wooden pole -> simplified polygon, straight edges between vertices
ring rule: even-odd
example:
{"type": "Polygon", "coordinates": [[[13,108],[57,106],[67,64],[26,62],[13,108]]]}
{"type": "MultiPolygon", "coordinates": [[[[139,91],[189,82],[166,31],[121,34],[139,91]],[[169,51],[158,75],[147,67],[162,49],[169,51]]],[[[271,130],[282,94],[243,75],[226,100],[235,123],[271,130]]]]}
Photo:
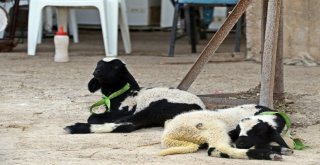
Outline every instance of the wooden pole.
{"type": "Polygon", "coordinates": [[[273,99],[281,102],[284,101],[285,97],[284,94],[284,90],[283,65],[283,6],[281,0],[280,1],[281,5],[280,14],[280,20],[279,29],[277,50],[275,71],[274,94],[273,99]]]}
{"type": "Polygon", "coordinates": [[[201,71],[204,66],[209,60],[211,56],[215,53],[218,48],[240,18],[246,10],[250,4],[252,0],[240,0],[233,10],[227,18],[224,23],[214,36],[211,39],[207,45],[201,53],[199,57],[187,74],[178,86],[179,89],[186,90],[189,88],[201,71]]]}
{"type": "Polygon", "coordinates": [[[268,6],[267,21],[266,25],[265,38],[263,56],[263,61],[261,77],[260,103],[261,105],[266,106],[273,108],[273,91],[274,87],[275,67],[276,54],[277,50],[278,34],[280,18],[281,0],[269,0],[268,6]]]}

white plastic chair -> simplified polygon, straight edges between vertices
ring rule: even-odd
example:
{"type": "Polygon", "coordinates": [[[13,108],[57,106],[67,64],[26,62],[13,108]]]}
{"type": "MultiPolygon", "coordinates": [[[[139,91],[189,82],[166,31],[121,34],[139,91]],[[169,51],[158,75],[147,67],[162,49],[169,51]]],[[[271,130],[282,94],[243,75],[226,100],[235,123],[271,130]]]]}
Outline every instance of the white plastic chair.
{"type": "MultiPolygon", "coordinates": [[[[119,5],[120,3],[120,14],[119,21],[124,43],[125,47],[126,53],[131,53],[131,48],[129,30],[126,15],[126,11],[125,4],[124,0],[40,0],[30,0],[29,11],[28,36],[28,55],[35,55],[36,51],[37,39],[39,42],[39,35],[40,27],[42,24],[42,9],[46,6],[58,6],[58,26],[62,25],[66,29],[68,10],[67,8],[59,8],[62,7],[76,7],[91,6],[96,7],[99,11],[102,29],[104,45],[105,49],[106,56],[117,56],[118,23],[118,19],[119,5]]],[[[75,14],[71,14],[70,22],[76,21],[75,14]]],[[[74,27],[77,27],[76,23],[74,27]]]]}

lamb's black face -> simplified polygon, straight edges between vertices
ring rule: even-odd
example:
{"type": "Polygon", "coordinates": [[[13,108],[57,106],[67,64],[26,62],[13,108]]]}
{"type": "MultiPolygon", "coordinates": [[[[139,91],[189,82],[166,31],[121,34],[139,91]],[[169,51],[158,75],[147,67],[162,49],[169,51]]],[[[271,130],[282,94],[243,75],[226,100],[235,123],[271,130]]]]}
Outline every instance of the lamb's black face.
{"type": "Polygon", "coordinates": [[[93,74],[95,79],[96,79],[101,83],[116,83],[120,81],[123,69],[125,66],[125,64],[121,61],[117,59],[110,60],[112,61],[101,60],[98,62],[93,74]]]}
{"type": "Polygon", "coordinates": [[[248,149],[254,146],[265,144],[268,144],[270,141],[270,128],[269,124],[266,123],[260,120],[256,119],[246,118],[248,119],[243,119],[239,124],[239,126],[241,130],[238,138],[235,143],[237,148],[248,149]]]}
{"type": "Polygon", "coordinates": [[[93,93],[101,89],[102,93],[106,95],[121,89],[124,85],[128,84],[130,85],[130,89],[135,90],[140,90],[140,88],[138,84],[134,78],[129,72],[126,67],[125,63],[118,59],[114,58],[105,58],[103,59],[98,62],[93,74],[94,76],[89,82],[88,84],[88,88],[91,93],[93,93]]]}

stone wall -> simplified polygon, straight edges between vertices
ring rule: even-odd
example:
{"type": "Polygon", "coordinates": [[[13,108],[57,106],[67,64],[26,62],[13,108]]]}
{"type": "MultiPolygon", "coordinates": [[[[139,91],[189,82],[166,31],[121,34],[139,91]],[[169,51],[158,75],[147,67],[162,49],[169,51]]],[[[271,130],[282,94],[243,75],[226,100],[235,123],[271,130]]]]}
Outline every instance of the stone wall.
{"type": "MultiPolygon", "coordinates": [[[[319,11],[320,7],[320,0],[283,0],[284,6],[283,14],[284,18],[284,52],[285,62],[289,64],[298,64],[315,65],[315,62],[320,63],[320,15],[319,11]]],[[[260,61],[261,55],[261,0],[253,0],[252,6],[248,9],[246,18],[247,24],[247,58],[256,60],[260,61]]]]}

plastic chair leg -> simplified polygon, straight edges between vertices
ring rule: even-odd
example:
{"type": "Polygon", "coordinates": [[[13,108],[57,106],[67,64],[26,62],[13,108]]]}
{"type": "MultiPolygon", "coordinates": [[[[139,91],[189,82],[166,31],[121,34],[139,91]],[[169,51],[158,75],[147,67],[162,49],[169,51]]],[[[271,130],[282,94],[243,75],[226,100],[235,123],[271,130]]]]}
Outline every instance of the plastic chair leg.
{"type": "Polygon", "coordinates": [[[42,42],[43,33],[43,29],[44,29],[49,32],[52,32],[52,26],[53,26],[52,24],[53,20],[52,18],[53,14],[52,7],[47,6],[47,7],[44,8],[41,15],[40,15],[41,17],[39,27],[40,25],[39,29],[39,33],[38,35],[37,44],[43,43],[42,42]],[[43,20],[45,17],[45,21],[43,20]],[[44,16],[44,17],[42,16],[43,14],[44,16]],[[44,25],[46,26],[43,26],[44,25]]]}
{"type": "Polygon", "coordinates": [[[174,17],[173,22],[171,35],[170,40],[169,50],[168,55],[169,57],[173,57],[174,55],[175,48],[176,36],[177,27],[178,19],[180,15],[180,10],[181,12],[180,7],[181,5],[177,3],[175,6],[174,15],[174,17]]]}
{"type": "Polygon", "coordinates": [[[184,9],[185,13],[185,17],[187,30],[187,35],[188,33],[190,43],[191,45],[191,51],[192,53],[196,53],[196,42],[195,25],[194,20],[193,11],[192,7],[188,7],[184,9]]]}
{"type": "Polygon", "coordinates": [[[79,42],[78,33],[78,27],[76,17],[76,9],[70,9],[69,12],[69,22],[70,34],[74,35],[73,36],[73,41],[74,43],[78,43],[79,42]]]}
{"type": "Polygon", "coordinates": [[[40,27],[39,25],[41,20],[41,15],[42,7],[36,4],[38,2],[32,1],[29,2],[32,3],[36,3],[34,4],[30,4],[28,26],[28,49],[27,54],[30,55],[35,55],[36,51],[37,41],[39,33],[40,27]]]}
{"type": "Polygon", "coordinates": [[[122,38],[126,54],[130,54],[132,52],[130,36],[128,22],[126,12],[126,5],[124,1],[122,0],[120,0],[120,5],[119,10],[120,8],[119,17],[119,22],[122,38]]]}
{"type": "Polygon", "coordinates": [[[68,20],[67,21],[68,17],[68,8],[64,7],[56,7],[57,9],[57,13],[58,29],[61,25],[62,26],[65,32],[68,32],[67,24],[68,20]]]}
{"type": "Polygon", "coordinates": [[[240,52],[241,38],[242,25],[242,21],[243,17],[241,17],[238,21],[236,25],[236,29],[235,42],[235,47],[234,51],[236,52],[240,52]]]}
{"type": "Polygon", "coordinates": [[[39,15],[40,18],[39,29],[38,33],[37,44],[40,44],[42,42],[43,28],[43,24],[42,11],[40,17],[39,15]]]}
{"type": "Polygon", "coordinates": [[[97,5],[97,9],[98,7],[101,22],[101,25],[103,37],[103,41],[105,50],[105,54],[106,56],[110,56],[109,51],[108,41],[107,37],[108,37],[107,29],[107,25],[106,18],[107,18],[105,14],[106,13],[105,8],[106,7],[99,7],[97,5]]]}
{"type": "Polygon", "coordinates": [[[48,7],[50,6],[44,8],[45,12],[44,10],[45,15],[44,13],[45,17],[45,24],[44,29],[49,32],[52,32],[53,22],[53,7],[48,7]]]}
{"type": "Polygon", "coordinates": [[[109,23],[105,25],[107,25],[107,34],[109,53],[108,55],[111,56],[117,56],[118,44],[118,21],[119,1],[117,0],[106,0],[107,5],[107,23],[109,23]]]}

